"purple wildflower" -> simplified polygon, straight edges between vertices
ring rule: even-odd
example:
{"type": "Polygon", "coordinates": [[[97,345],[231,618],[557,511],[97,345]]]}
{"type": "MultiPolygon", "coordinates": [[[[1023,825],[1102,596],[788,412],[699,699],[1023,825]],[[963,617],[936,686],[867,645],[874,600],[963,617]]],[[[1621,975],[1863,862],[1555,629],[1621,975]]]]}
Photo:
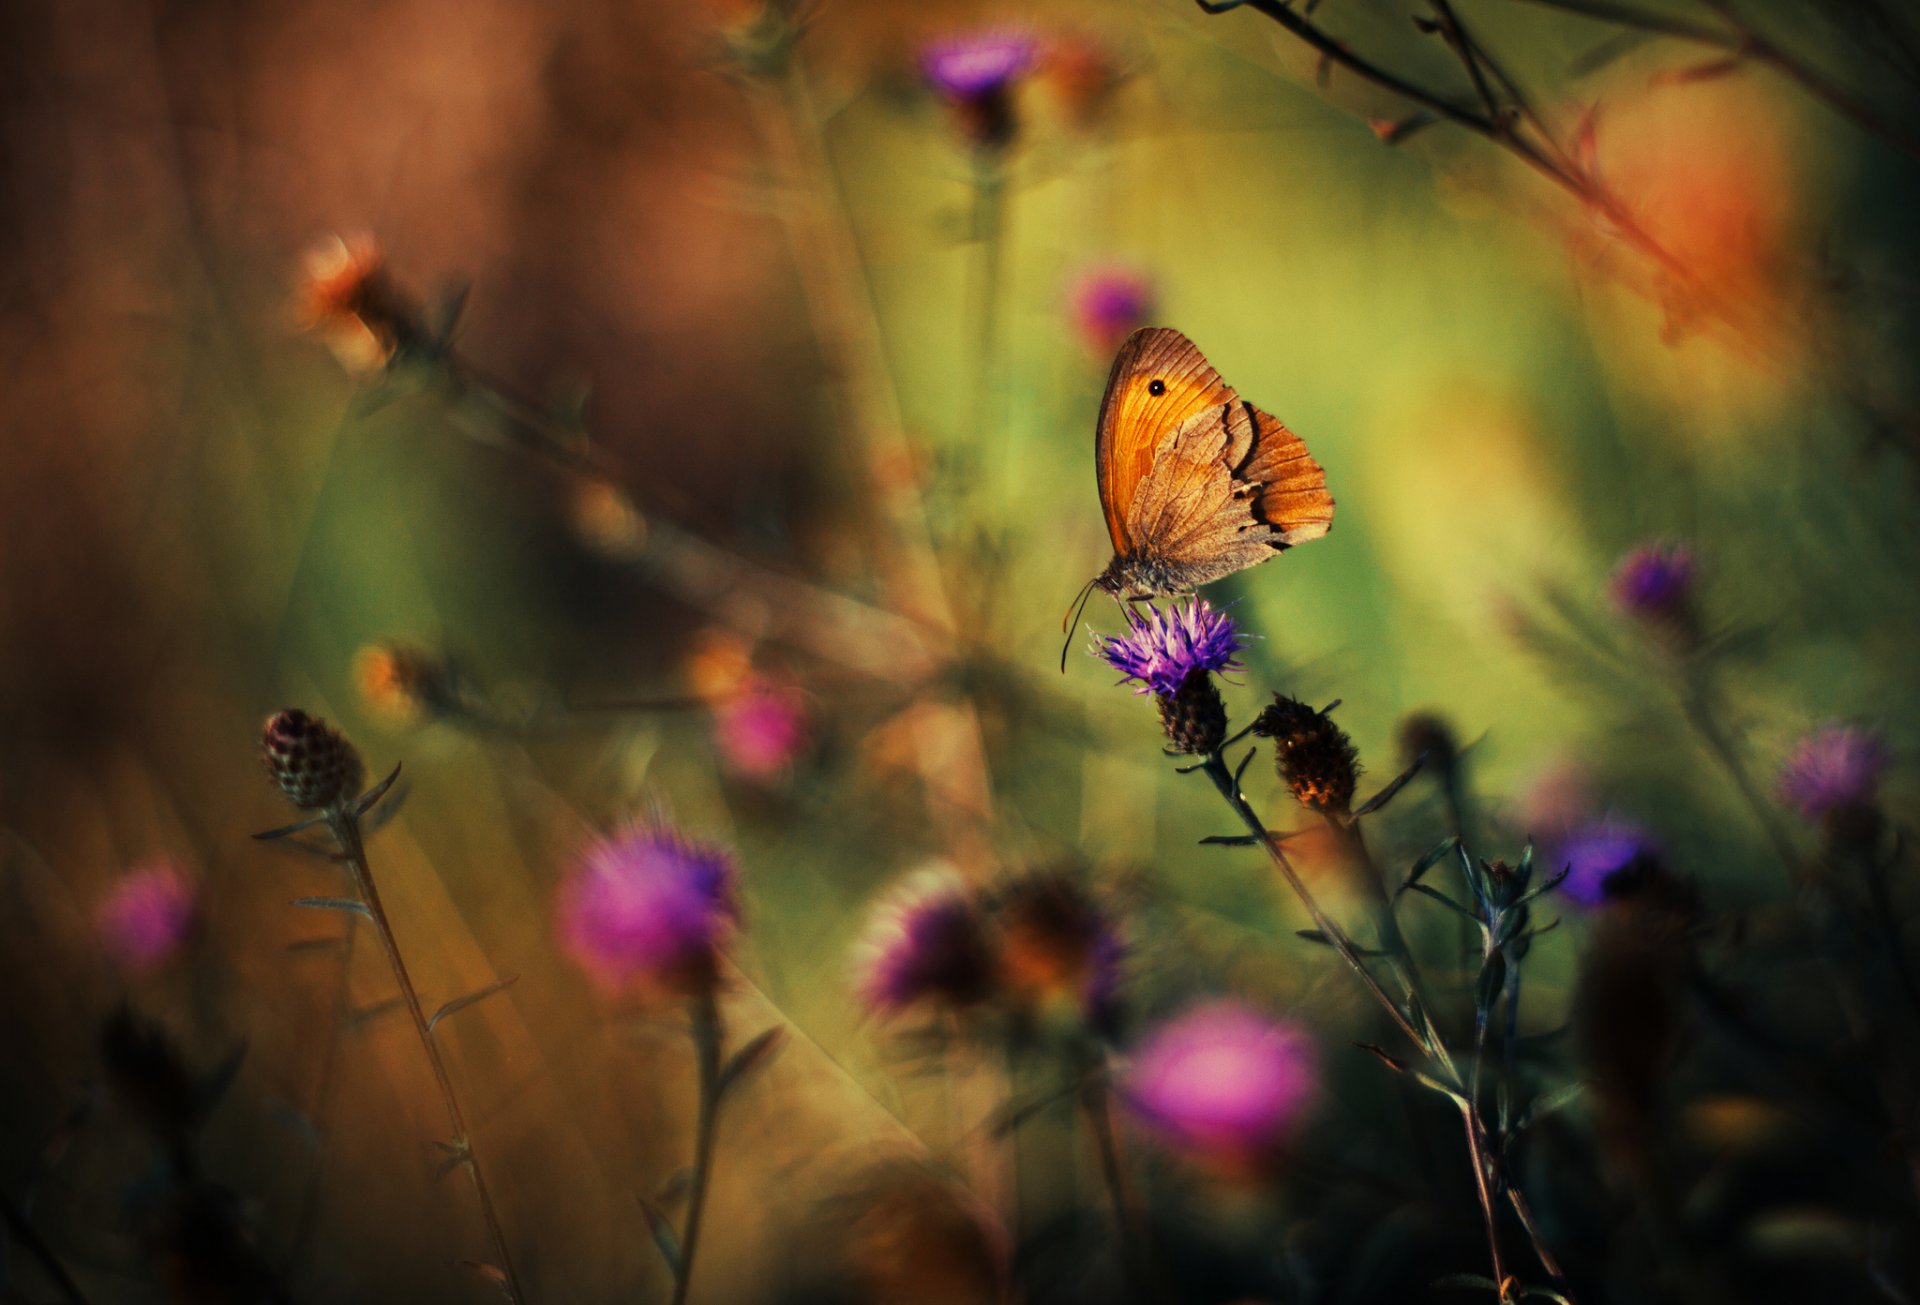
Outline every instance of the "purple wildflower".
{"type": "Polygon", "coordinates": [[[1103,356],[1112,354],[1133,329],[1144,324],[1153,311],[1154,301],[1151,287],[1143,277],[1123,269],[1101,268],[1083,274],[1072,291],[1072,306],[1074,321],[1083,341],[1092,353],[1103,356]]]}
{"type": "Polygon", "coordinates": [[[1875,802],[1879,782],[1891,761],[1883,739],[1872,730],[1830,723],[1799,740],[1779,776],[1779,794],[1810,820],[1818,820],[1844,810],[1871,807],[1875,802]]]}
{"type": "Polygon", "coordinates": [[[126,971],[135,975],[151,972],[173,956],[191,940],[202,920],[200,891],[195,881],[171,862],[157,862],[133,870],[115,884],[98,907],[95,924],[108,953],[126,971]]]}
{"type": "Polygon", "coordinates": [[[994,895],[991,914],[999,936],[999,976],[1011,1000],[1030,1014],[1064,1009],[1102,1033],[1112,1032],[1120,1015],[1122,967],[1127,947],[1111,908],[1071,870],[1042,869],[1024,873],[1004,883],[994,895]]]}
{"type": "Polygon", "coordinates": [[[1633,890],[1647,871],[1659,862],[1659,847],[1645,830],[1629,822],[1609,818],[1573,829],[1555,848],[1547,878],[1568,871],[1558,888],[1576,903],[1596,907],[1633,890]]]}
{"type": "Polygon", "coordinates": [[[666,829],[638,827],[592,845],[559,890],[557,926],[563,946],[596,981],[611,992],[634,988],[692,992],[717,979],[718,948],[738,919],[736,867],[726,851],[692,844],[666,829]]]}
{"type": "Polygon", "coordinates": [[[1615,570],[1610,585],[1613,600],[1623,612],[1642,619],[1660,619],[1684,616],[1689,611],[1693,593],[1695,566],[1691,553],[1682,546],[1657,544],[1642,545],[1625,557],[1615,570]]]}
{"type": "Polygon", "coordinates": [[[957,873],[945,867],[932,867],[909,876],[875,905],[867,933],[858,950],[856,986],[863,1001],[876,1012],[891,1015],[926,1001],[962,1009],[989,996],[994,981],[994,959],[979,904],[957,873]]]}
{"type": "Polygon", "coordinates": [[[1197,597],[1164,612],[1149,604],[1149,616],[1142,617],[1136,608],[1125,609],[1130,628],[1126,635],[1098,637],[1093,653],[1122,673],[1124,679],[1141,681],[1140,694],[1173,695],[1194,671],[1217,672],[1241,669],[1233,656],[1246,646],[1229,615],[1211,607],[1205,599],[1197,597]]]}
{"type": "Polygon", "coordinates": [[[797,693],[770,682],[760,682],[717,708],[714,725],[716,743],[727,768],[748,779],[769,780],[785,773],[806,743],[807,721],[803,703],[797,693]]]}
{"type": "Polygon", "coordinates": [[[1191,1155],[1236,1170],[1257,1172],[1272,1160],[1317,1090],[1316,1055],[1310,1036],[1297,1025],[1273,1020],[1234,1000],[1220,1000],[1196,1006],[1153,1031],[1136,1052],[1123,1082],[1124,1097],[1143,1122],[1171,1145],[1191,1155]]]}
{"type": "Polygon", "coordinates": [[[941,40],[928,45],[921,54],[920,67],[928,83],[943,97],[955,101],[970,101],[1005,91],[1012,82],[1028,70],[1037,55],[1037,44],[1031,36],[1016,31],[977,32],[941,40]]]}

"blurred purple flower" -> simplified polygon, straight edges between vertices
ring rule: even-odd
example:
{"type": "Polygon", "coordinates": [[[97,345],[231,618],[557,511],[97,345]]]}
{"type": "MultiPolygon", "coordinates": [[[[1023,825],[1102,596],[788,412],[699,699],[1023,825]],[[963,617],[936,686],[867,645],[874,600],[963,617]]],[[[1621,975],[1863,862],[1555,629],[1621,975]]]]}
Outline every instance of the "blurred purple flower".
{"type": "Polygon", "coordinates": [[[1124,679],[1141,681],[1140,694],[1173,695],[1194,671],[1217,672],[1240,669],[1233,656],[1246,646],[1229,615],[1210,606],[1205,599],[1196,597],[1165,612],[1149,604],[1149,616],[1142,617],[1133,606],[1125,609],[1130,631],[1123,635],[1098,637],[1092,653],[1122,673],[1124,679]]]}
{"type": "Polygon", "coordinates": [[[875,904],[866,934],[856,952],[857,989],[862,1000],[877,1013],[893,1014],[925,1001],[962,1009],[988,997],[994,982],[994,958],[979,903],[956,872],[940,866],[910,875],[875,904]]]}
{"type": "Polygon", "coordinates": [[[96,922],[101,940],[114,961],[131,974],[144,974],[157,968],[183,948],[196,933],[202,918],[201,894],[196,881],[171,862],[158,862],[135,869],[115,883],[97,909],[96,922]]]}
{"type": "Polygon", "coordinates": [[[1113,1033],[1120,1015],[1122,968],[1128,948],[1111,906],[1071,869],[1045,868],[1022,873],[1002,884],[993,895],[991,913],[999,938],[999,974],[1010,998],[1028,1013],[1067,1011],[1100,1033],[1113,1033]]]}
{"type": "Polygon", "coordinates": [[[1563,870],[1568,871],[1558,889],[1575,902],[1588,906],[1600,906],[1632,889],[1641,875],[1659,860],[1659,847],[1645,830],[1631,823],[1610,818],[1573,829],[1553,850],[1552,859],[1547,863],[1544,878],[1551,879],[1563,870]]]}
{"type": "Polygon", "coordinates": [[[1873,730],[1836,724],[1822,726],[1800,740],[1780,773],[1779,794],[1810,820],[1817,820],[1844,809],[1872,806],[1877,796],[1878,784],[1891,762],[1883,739],[1873,730]]]}
{"type": "Polygon", "coordinates": [[[736,867],[724,850],[696,845],[663,828],[637,827],[592,845],[560,888],[556,923],[563,947],[598,983],[611,992],[635,987],[690,993],[716,981],[719,947],[738,920],[736,867]]]}
{"type": "Polygon", "coordinates": [[[1003,92],[1009,84],[1032,67],[1038,48],[1032,36],[1016,31],[988,31],[952,37],[928,44],[921,53],[920,66],[924,77],[937,93],[952,101],[969,101],[1003,92]]]}
{"type": "Polygon", "coordinates": [[[1113,353],[1132,330],[1144,324],[1153,311],[1154,301],[1151,287],[1143,277],[1123,269],[1103,268],[1084,273],[1072,291],[1072,307],[1075,324],[1087,348],[1096,355],[1105,356],[1113,353]]]}
{"type": "Polygon", "coordinates": [[[759,682],[718,707],[714,724],[716,744],[727,767],[735,773],[756,780],[772,779],[788,769],[806,742],[807,716],[798,693],[769,682],[759,682]]]}
{"type": "Polygon", "coordinates": [[[1220,1000],[1199,1005],[1152,1031],[1136,1051],[1121,1087],[1126,1100],[1142,1121],[1174,1147],[1200,1158],[1256,1170],[1273,1157],[1317,1090],[1316,1055],[1311,1037],[1299,1026],[1269,1018],[1234,1000],[1220,1000]]]}
{"type": "Polygon", "coordinates": [[[1692,601],[1695,567],[1691,553],[1682,546],[1655,543],[1641,546],[1625,557],[1614,571],[1610,586],[1613,600],[1622,611],[1639,618],[1654,619],[1684,615],[1692,601]]]}

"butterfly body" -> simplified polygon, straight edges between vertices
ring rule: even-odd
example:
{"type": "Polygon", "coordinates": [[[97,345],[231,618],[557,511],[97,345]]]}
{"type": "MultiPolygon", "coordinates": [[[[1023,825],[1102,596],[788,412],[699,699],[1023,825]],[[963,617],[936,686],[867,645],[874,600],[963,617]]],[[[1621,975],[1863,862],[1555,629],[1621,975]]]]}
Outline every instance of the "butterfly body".
{"type": "Polygon", "coordinates": [[[1167,328],[1142,328],[1127,339],[1117,355],[1101,407],[1096,438],[1096,464],[1101,500],[1115,555],[1092,585],[1122,601],[1185,593],[1274,556],[1277,552],[1327,533],[1334,506],[1322,471],[1301,440],[1276,419],[1238,396],[1186,336],[1167,328]]]}

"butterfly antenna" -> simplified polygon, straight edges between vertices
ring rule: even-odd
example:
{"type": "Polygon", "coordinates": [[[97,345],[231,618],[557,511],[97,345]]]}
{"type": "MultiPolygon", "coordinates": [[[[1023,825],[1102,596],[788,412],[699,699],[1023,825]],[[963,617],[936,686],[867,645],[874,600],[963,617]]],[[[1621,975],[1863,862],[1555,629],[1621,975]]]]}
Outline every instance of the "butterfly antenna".
{"type": "Polygon", "coordinates": [[[1079,620],[1090,597],[1092,589],[1097,581],[1097,578],[1088,582],[1077,595],[1063,616],[1062,631],[1065,636],[1060,659],[1060,670],[1063,675],[1066,669],[1067,655],[1078,627],[1079,620]]]}

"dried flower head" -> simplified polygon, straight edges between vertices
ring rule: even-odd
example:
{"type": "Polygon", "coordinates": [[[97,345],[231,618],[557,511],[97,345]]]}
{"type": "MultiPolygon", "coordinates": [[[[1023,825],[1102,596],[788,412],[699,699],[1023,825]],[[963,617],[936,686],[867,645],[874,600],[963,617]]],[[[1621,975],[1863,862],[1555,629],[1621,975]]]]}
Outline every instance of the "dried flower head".
{"type": "Polygon", "coordinates": [[[718,980],[719,949],[738,923],[737,872],[731,856],[721,849],[694,844],[666,828],[637,826],[592,844],[559,889],[557,927],[563,947],[605,990],[685,995],[710,987],[718,980]]]}
{"type": "Polygon", "coordinates": [[[405,643],[388,642],[364,646],[354,655],[353,678],[362,700],[375,715],[395,726],[411,726],[449,711],[455,703],[450,672],[444,663],[423,649],[405,643]]]}
{"type": "Polygon", "coordinates": [[[1260,714],[1253,727],[1254,734],[1273,740],[1276,770],[1300,804],[1316,811],[1340,813],[1350,810],[1359,771],[1357,752],[1348,735],[1329,716],[1333,705],[1317,711],[1296,699],[1276,693],[1274,702],[1260,714]]]}
{"type": "Polygon", "coordinates": [[[285,709],[268,719],[262,735],[262,757],[270,777],[294,805],[303,809],[316,810],[348,802],[358,793],[364,772],[358,752],[345,737],[323,720],[297,709],[285,709]]]}
{"type": "Polygon", "coordinates": [[[1086,348],[1097,357],[1108,358],[1113,354],[1131,331],[1145,324],[1154,311],[1154,299],[1151,286],[1141,275],[1120,268],[1104,267],[1084,272],[1073,287],[1071,299],[1074,324],[1086,348]]]}
{"type": "Polygon", "coordinates": [[[1781,771],[1778,784],[1781,797],[1809,820],[1823,821],[1849,809],[1871,808],[1877,802],[1878,786],[1890,764],[1890,757],[1882,737],[1871,729],[1827,723],[1799,740],[1781,771]]]}
{"type": "Polygon", "coordinates": [[[1165,1142],[1194,1159],[1238,1174],[1256,1174],[1269,1167],[1317,1091],[1316,1048],[1307,1032],[1294,1024],[1273,1020],[1234,1000],[1219,1000],[1195,1007],[1152,1030],[1134,1053],[1123,1083],[1122,1093],[1136,1115],[1165,1142]]]}
{"type": "Polygon", "coordinates": [[[863,1002],[876,1013],[892,1014],[923,1004],[957,1011],[973,1007],[992,994],[996,976],[996,958],[981,905],[956,870],[939,865],[915,872],[882,897],[874,906],[865,935],[856,950],[856,988],[863,1002]]]}
{"type": "Polygon", "coordinates": [[[1112,914],[1077,875],[1061,868],[1026,872],[1002,884],[993,896],[990,913],[998,935],[1000,987],[1017,1010],[1034,1013],[1067,1008],[1097,1031],[1111,1032],[1119,1017],[1121,968],[1126,946],[1112,914]]]}
{"type": "Polygon", "coordinates": [[[1018,133],[1013,101],[1013,88],[1034,63],[1038,45],[1030,35],[1012,31],[971,33],[934,42],[921,51],[920,68],[928,84],[950,106],[964,136],[980,149],[999,150],[1011,144],[1018,133]]]}
{"type": "Polygon", "coordinates": [[[197,882],[173,862],[160,861],[134,869],[115,883],[96,910],[96,927],[107,952],[123,971],[136,975],[149,973],[180,952],[196,935],[202,920],[201,894],[197,882]]]}
{"type": "Polygon", "coordinates": [[[390,283],[380,250],[368,239],[330,236],[306,253],[299,293],[299,318],[302,328],[320,336],[348,371],[358,373],[376,370],[422,336],[417,312],[390,283]]]}
{"type": "Polygon", "coordinates": [[[1552,874],[1567,871],[1558,889],[1574,901],[1589,907],[1632,896],[1648,879],[1659,872],[1661,857],[1659,846],[1647,831],[1629,822],[1610,818],[1573,829],[1553,850],[1552,874]]]}
{"type": "Polygon", "coordinates": [[[764,678],[753,681],[745,691],[722,701],[715,710],[714,735],[723,762],[730,771],[745,778],[762,781],[771,780],[787,772],[806,744],[809,727],[803,698],[795,689],[764,678]]]}

